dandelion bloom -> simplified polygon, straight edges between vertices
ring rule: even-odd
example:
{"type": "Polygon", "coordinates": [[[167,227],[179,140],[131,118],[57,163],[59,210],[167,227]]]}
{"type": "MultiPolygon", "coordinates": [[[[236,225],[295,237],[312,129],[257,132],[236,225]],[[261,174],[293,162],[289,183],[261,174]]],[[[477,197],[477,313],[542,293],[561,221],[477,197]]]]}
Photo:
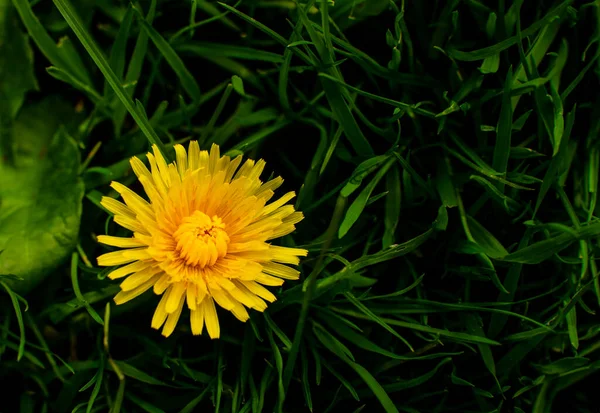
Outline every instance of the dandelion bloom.
{"type": "Polygon", "coordinates": [[[241,155],[232,160],[227,156],[220,156],[218,145],[213,145],[210,151],[200,151],[198,143],[192,141],[187,152],[182,145],[175,145],[176,161],[168,165],[156,146],[147,154],[150,170],[136,157],[131,158],[131,165],[146,193],[148,201],[117,181],[110,184],[119,194],[125,203],[103,196],[101,204],[113,214],[116,223],[133,232],[133,237],[126,238],[104,235],[98,236],[98,242],[123,249],[98,256],[98,264],[102,266],[120,266],[107,276],[112,279],[127,277],[120,285],[121,289],[114,299],[117,304],[125,303],[152,288],[155,294],[162,295],[151,322],[152,329],[162,328],[162,335],[169,336],[174,330],[186,303],[190,312],[191,331],[195,335],[201,334],[205,324],[211,338],[219,338],[220,330],[215,303],[229,311],[242,322],[249,318],[246,307],[263,312],[276,297],[264,286],[280,286],[285,280],[299,279],[299,272],[285,264],[299,264],[299,256],[307,256],[307,250],[271,245],[268,241],[293,232],[296,225],[304,216],[287,203],[296,195],[291,191],[275,201],[268,203],[283,180],[281,176],[264,183],[259,178],[265,166],[264,161],[242,160],[241,155]]]}

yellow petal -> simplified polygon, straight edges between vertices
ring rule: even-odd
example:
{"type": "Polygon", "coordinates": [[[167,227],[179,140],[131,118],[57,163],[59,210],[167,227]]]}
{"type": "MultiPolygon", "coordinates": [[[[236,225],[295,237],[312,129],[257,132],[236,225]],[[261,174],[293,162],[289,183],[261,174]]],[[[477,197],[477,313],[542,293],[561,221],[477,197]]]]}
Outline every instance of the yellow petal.
{"type": "Polygon", "coordinates": [[[249,179],[254,180],[259,178],[259,177],[262,173],[266,165],[266,163],[263,159],[259,159],[254,166],[250,171],[247,176],[249,179]]]}
{"type": "Polygon", "coordinates": [[[291,233],[295,231],[296,227],[292,224],[290,225],[284,224],[272,230],[270,234],[266,239],[266,241],[274,239],[280,238],[291,233]]]}
{"type": "Polygon", "coordinates": [[[262,312],[268,307],[265,302],[246,288],[242,282],[235,280],[234,283],[237,288],[228,292],[230,295],[246,306],[262,312]]]}
{"type": "Polygon", "coordinates": [[[199,306],[196,310],[191,311],[190,319],[191,329],[193,335],[198,335],[202,334],[204,323],[204,311],[203,306],[199,306]]]}
{"type": "Polygon", "coordinates": [[[151,259],[152,257],[148,252],[148,248],[146,247],[142,247],[144,248],[139,248],[123,250],[123,253],[124,257],[128,258],[132,258],[136,260],[144,260],[151,259]]]}
{"type": "Polygon", "coordinates": [[[238,170],[236,174],[234,176],[233,180],[235,180],[242,177],[247,175],[251,170],[253,167],[255,163],[252,159],[247,159],[244,163],[238,170]]]}
{"type": "Polygon", "coordinates": [[[234,305],[232,300],[230,299],[228,295],[224,290],[212,289],[211,291],[210,289],[210,294],[219,306],[227,310],[229,310],[233,309],[234,305]]]}
{"type": "Polygon", "coordinates": [[[126,278],[120,285],[121,289],[124,291],[128,291],[132,290],[152,278],[157,273],[163,271],[158,267],[151,267],[144,270],[135,273],[126,278]]]}
{"type": "Polygon", "coordinates": [[[307,256],[308,251],[304,249],[284,247],[278,246],[271,246],[270,251],[272,256],[272,260],[280,263],[289,264],[298,264],[299,260],[298,256],[307,256]]]}
{"type": "Polygon", "coordinates": [[[132,218],[135,218],[135,213],[123,203],[112,198],[108,197],[102,197],[101,201],[101,205],[112,213],[116,215],[121,215],[132,218]]]}
{"type": "Polygon", "coordinates": [[[236,243],[230,242],[227,248],[228,253],[231,254],[239,252],[250,251],[266,251],[269,249],[269,245],[267,243],[259,241],[251,241],[243,243],[237,242],[236,243]]]}
{"type": "Polygon", "coordinates": [[[295,197],[296,193],[292,191],[287,193],[277,200],[265,206],[261,212],[261,216],[264,216],[269,215],[295,197]]]}
{"type": "Polygon", "coordinates": [[[160,275],[155,275],[150,279],[132,290],[128,291],[122,291],[117,294],[114,298],[115,303],[118,305],[125,303],[137,297],[146,291],[153,286],[158,279],[159,279],[160,275]]]}
{"type": "Polygon", "coordinates": [[[167,188],[171,186],[171,181],[168,166],[162,154],[157,145],[152,146],[156,163],[161,177],[167,188]]]}
{"type": "Polygon", "coordinates": [[[183,308],[184,302],[183,297],[179,303],[178,307],[174,311],[168,315],[167,319],[162,331],[162,335],[166,337],[170,336],[174,330],[179,319],[183,308]]]}
{"type": "Polygon", "coordinates": [[[208,170],[211,175],[214,175],[217,171],[217,164],[219,160],[220,156],[220,153],[219,146],[213,143],[210,149],[209,160],[209,166],[208,170]]]}
{"type": "Polygon", "coordinates": [[[277,298],[271,292],[259,284],[255,282],[251,281],[240,281],[249,291],[257,296],[270,302],[274,302],[277,298]]]}
{"type": "Polygon", "coordinates": [[[162,205],[163,201],[163,196],[159,192],[154,184],[152,179],[145,176],[140,176],[139,180],[143,187],[145,192],[150,200],[153,208],[155,212],[161,211],[163,209],[162,205]]]}
{"type": "Polygon", "coordinates": [[[299,279],[300,272],[290,267],[285,265],[272,262],[262,263],[263,272],[278,277],[285,279],[291,280],[295,280],[299,279]]]}
{"type": "Polygon", "coordinates": [[[283,285],[284,281],[283,279],[274,277],[270,275],[263,273],[261,273],[257,275],[253,281],[255,281],[261,284],[269,286],[278,286],[283,285]]]}
{"type": "Polygon", "coordinates": [[[187,169],[187,154],[185,149],[182,145],[178,144],[174,146],[174,147],[176,154],[176,162],[179,174],[183,178],[187,169]]]}
{"type": "Polygon", "coordinates": [[[163,181],[163,177],[159,170],[156,159],[151,153],[147,153],[147,157],[149,161],[151,169],[150,169],[152,176],[152,180],[158,192],[162,198],[166,198],[167,194],[167,183],[163,181]]]}
{"type": "Polygon", "coordinates": [[[170,284],[169,281],[171,277],[168,274],[164,273],[157,282],[154,286],[153,290],[155,294],[159,295],[164,293],[167,288],[168,288],[170,284]]]}
{"type": "Polygon", "coordinates": [[[166,303],[168,298],[167,294],[163,294],[159,303],[154,313],[151,323],[151,327],[154,329],[159,329],[164,323],[168,315],[165,309],[166,303]]]}
{"type": "Polygon", "coordinates": [[[121,196],[129,208],[134,212],[137,217],[141,215],[147,219],[154,220],[154,212],[148,202],[141,197],[133,191],[125,186],[117,182],[112,182],[111,185],[121,196]]]}
{"type": "Polygon", "coordinates": [[[243,322],[245,322],[249,319],[249,315],[247,311],[243,305],[237,301],[234,300],[233,303],[234,303],[234,307],[230,310],[235,317],[239,320],[243,322]]]}
{"type": "Polygon", "coordinates": [[[143,270],[155,264],[151,262],[139,261],[132,263],[117,269],[108,274],[109,279],[116,279],[124,277],[132,273],[134,273],[143,270]]]}
{"type": "Polygon", "coordinates": [[[134,232],[138,232],[147,235],[151,235],[148,231],[136,218],[132,218],[127,216],[119,215],[114,215],[114,222],[121,226],[134,232]]]}
{"type": "Polygon", "coordinates": [[[139,178],[143,176],[151,180],[152,176],[150,172],[144,164],[140,159],[136,157],[132,157],[130,160],[130,164],[134,172],[138,178],[139,178]]]}
{"type": "Polygon", "coordinates": [[[138,260],[135,258],[129,258],[124,256],[125,249],[120,251],[116,251],[107,253],[102,255],[97,258],[98,264],[100,266],[113,266],[125,264],[138,260]]]}
{"type": "MultiPolygon", "coordinates": [[[[277,177],[261,185],[256,194],[257,197],[264,197],[264,192],[269,192],[273,193],[273,191],[282,185],[284,181],[281,177],[277,177]]],[[[270,199],[270,196],[265,199],[270,199]]]]}
{"type": "Polygon", "coordinates": [[[220,337],[220,327],[215,307],[214,302],[211,298],[207,297],[207,298],[203,300],[201,304],[203,308],[206,325],[207,330],[211,339],[215,339],[220,337]]]}
{"type": "Polygon", "coordinates": [[[196,285],[189,283],[186,289],[186,298],[189,310],[196,310],[197,306],[197,289],[198,287],[196,285]]]}
{"type": "Polygon", "coordinates": [[[166,304],[166,308],[167,313],[171,314],[177,309],[184,298],[185,289],[186,287],[184,282],[179,282],[173,284],[170,288],[168,295],[168,299],[166,304]]]}
{"type": "Polygon", "coordinates": [[[188,168],[193,171],[199,169],[200,167],[200,160],[199,162],[200,155],[199,157],[200,151],[199,146],[197,141],[191,141],[188,148],[188,168]]]}
{"type": "Polygon", "coordinates": [[[224,179],[225,179],[225,182],[230,182],[235,172],[239,166],[242,160],[242,156],[240,155],[239,155],[230,162],[227,169],[224,179]]]}
{"type": "Polygon", "coordinates": [[[111,236],[105,235],[98,235],[97,238],[98,242],[107,245],[124,248],[128,248],[144,246],[145,244],[138,239],[132,237],[128,238],[111,236]]]}

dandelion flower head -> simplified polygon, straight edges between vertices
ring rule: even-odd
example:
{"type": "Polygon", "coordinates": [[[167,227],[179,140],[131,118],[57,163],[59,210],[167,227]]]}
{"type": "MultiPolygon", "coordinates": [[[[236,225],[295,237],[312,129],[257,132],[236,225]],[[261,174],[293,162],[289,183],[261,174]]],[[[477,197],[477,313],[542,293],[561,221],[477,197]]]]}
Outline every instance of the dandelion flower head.
{"type": "Polygon", "coordinates": [[[132,237],[98,236],[98,242],[121,249],[98,256],[98,264],[102,266],[119,266],[107,276],[112,279],[126,278],[120,285],[121,289],[114,299],[117,304],[128,302],[151,288],[161,297],[150,325],[167,337],[173,332],[185,305],[189,309],[191,330],[194,335],[201,334],[205,325],[210,338],[219,338],[220,330],[215,304],[230,312],[240,321],[249,319],[248,308],[263,312],[276,297],[264,286],[279,286],[286,280],[297,280],[300,272],[289,266],[299,264],[299,257],[308,255],[306,250],[272,245],[268,241],[293,232],[296,225],[304,216],[287,203],[296,195],[292,191],[269,203],[275,191],[283,182],[281,176],[263,183],[259,178],[265,166],[265,161],[246,160],[242,165],[242,157],[221,156],[217,144],[208,151],[201,151],[197,142],[191,141],[187,152],[182,145],[175,145],[176,161],[168,165],[156,145],[148,156],[150,171],[138,157],[131,158],[131,165],[147,195],[145,199],[117,181],[110,184],[124,202],[103,196],[101,204],[112,213],[117,224],[133,232],[132,237]]]}

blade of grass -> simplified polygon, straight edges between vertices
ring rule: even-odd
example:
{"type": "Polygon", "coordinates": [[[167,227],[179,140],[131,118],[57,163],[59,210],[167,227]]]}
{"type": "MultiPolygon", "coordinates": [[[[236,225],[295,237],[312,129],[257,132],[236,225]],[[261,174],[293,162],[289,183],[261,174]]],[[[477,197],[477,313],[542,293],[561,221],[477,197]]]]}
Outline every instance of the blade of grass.
{"type": "MultiPolygon", "coordinates": [[[[495,55],[519,42],[519,37],[515,35],[500,42],[492,46],[469,52],[466,52],[455,49],[449,49],[448,54],[454,59],[462,61],[474,61],[481,60],[487,57],[495,55]]],[[[542,18],[531,25],[526,29],[522,31],[522,36],[527,37],[535,33],[553,21],[557,16],[561,16],[573,2],[573,0],[566,0],[551,10],[542,18]]]]}
{"type": "Polygon", "coordinates": [[[199,100],[201,96],[200,89],[195,79],[186,67],[184,63],[171,46],[146,20],[138,9],[134,7],[134,11],[138,21],[142,28],[153,42],[167,62],[171,67],[180,81],[183,88],[190,96],[194,102],[199,100]]]}
{"type": "MultiPolygon", "coordinates": [[[[124,83],[132,86],[126,89],[127,94],[130,98],[133,96],[137,82],[140,76],[144,60],[147,52],[148,40],[148,35],[145,30],[140,30],[136,42],[125,76],[124,83]]],[[[120,131],[128,109],[126,105],[116,107],[113,121],[115,126],[116,136],[120,136],[120,131]]],[[[151,0],[148,13],[147,12],[146,20],[148,24],[152,24],[156,11],[157,0],[151,0]]]]}
{"type": "MultiPolygon", "coordinates": [[[[512,83],[513,70],[511,65],[508,70],[505,81],[500,114],[498,121],[496,143],[494,148],[492,168],[502,174],[506,172],[510,153],[511,141],[513,110],[511,102],[510,90],[512,83]]],[[[504,186],[502,183],[497,183],[498,189],[503,192],[504,186]]]]}
{"type": "Polygon", "coordinates": [[[131,98],[124,89],[117,77],[110,67],[108,62],[92,38],[83,25],[75,10],[68,0],[53,0],[58,9],[98,67],[119,98],[136,122],[148,140],[152,145],[157,145],[159,149],[168,159],[169,157],[165,147],[146,118],[139,113],[134,104],[131,98]]]}
{"type": "MultiPolygon", "coordinates": [[[[368,141],[360,129],[348,105],[343,96],[339,85],[323,78],[321,83],[336,119],[344,129],[345,134],[353,148],[358,154],[365,155],[373,155],[373,150],[368,141]]],[[[314,29],[306,14],[305,8],[299,5],[299,17],[308,33],[313,43],[315,44],[326,73],[333,78],[343,82],[341,74],[338,68],[332,65],[335,59],[330,39],[327,35],[328,31],[327,3],[325,1],[321,8],[323,29],[325,34],[323,40],[320,36],[314,29]]]]}
{"type": "Polygon", "coordinates": [[[66,72],[88,87],[93,88],[92,82],[89,75],[83,65],[79,66],[75,66],[72,59],[68,59],[64,49],[60,49],[53,39],[49,35],[44,27],[39,20],[34,14],[31,8],[30,2],[26,0],[11,0],[17,10],[28,32],[40,50],[48,59],[52,64],[66,72]]]}
{"type": "Polygon", "coordinates": [[[27,310],[27,302],[10,288],[4,281],[0,280],[0,285],[5,289],[9,296],[12,303],[19,328],[20,336],[17,354],[17,361],[20,361],[23,356],[25,352],[25,342],[26,344],[25,329],[21,309],[19,304],[19,300],[24,301],[27,310]]]}

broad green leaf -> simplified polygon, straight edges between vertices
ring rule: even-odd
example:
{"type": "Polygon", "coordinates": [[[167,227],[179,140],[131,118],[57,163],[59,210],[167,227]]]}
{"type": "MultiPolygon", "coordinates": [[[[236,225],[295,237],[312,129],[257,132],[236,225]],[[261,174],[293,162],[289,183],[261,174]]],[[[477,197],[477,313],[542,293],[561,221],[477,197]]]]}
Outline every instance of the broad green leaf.
{"type": "Polygon", "coordinates": [[[13,119],[24,102],[25,94],[31,90],[38,90],[37,82],[34,73],[33,54],[27,35],[21,31],[18,16],[10,0],[0,0],[0,99],[6,101],[8,106],[8,116],[13,119]]]}
{"type": "Polygon", "coordinates": [[[74,116],[63,102],[50,98],[35,105],[24,108],[16,120],[12,131],[13,143],[0,151],[8,150],[13,152],[0,154],[0,251],[0,273],[18,275],[23,281],[8,281],[17,292],[28,292],[69,256],[77,241],[82,205],[83,185],[78,175],[80,164],[80,155],[76,144],[60,124],[74,116]]]}

